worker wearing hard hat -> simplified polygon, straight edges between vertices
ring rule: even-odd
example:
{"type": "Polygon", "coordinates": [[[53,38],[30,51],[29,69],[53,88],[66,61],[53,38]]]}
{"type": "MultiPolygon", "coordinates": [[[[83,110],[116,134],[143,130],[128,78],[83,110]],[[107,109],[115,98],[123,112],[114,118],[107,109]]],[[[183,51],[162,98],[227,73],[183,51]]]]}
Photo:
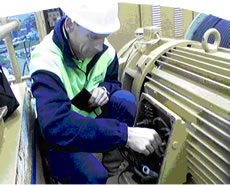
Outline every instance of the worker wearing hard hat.
{"type": "Polygon", "coordinates": [[[126,146],[136,151],[147,155],[158,149],[158,146],[161,142],[159,135],[152,129],[132,127],[135,118],[136,110],[135,98],[129,91],[121,90],[121,85],[118,79],[118,58],[113,48],[108,42],[106,37],[120,28],[120,24],[118,16],[118,4],[109,1],[102,4],[92,0],[89,4],[85,1],[77,2],[73,4],[66,6],[61,7],[67,16],[58,21],[53,31],[48,35],[44,39],[36,48],[33,52],[30,65],[31,75],[33,82],[31,90],[36,101],[37,116],[44,144],[48,152],[48,164],[53,176],[61,183],[106,183],[108,176],[116,172],[121,161],[116,149],[119,146],[126,146]],[[104,153],[102,163],[91,153],[100,152],[104,153]]]}

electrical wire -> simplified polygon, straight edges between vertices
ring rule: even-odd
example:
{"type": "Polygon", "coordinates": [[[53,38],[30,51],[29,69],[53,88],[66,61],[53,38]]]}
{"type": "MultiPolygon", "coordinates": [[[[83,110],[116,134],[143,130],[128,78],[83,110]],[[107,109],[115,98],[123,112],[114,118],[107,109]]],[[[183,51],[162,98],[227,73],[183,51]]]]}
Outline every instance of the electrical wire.
{"type": "Polygon", "coordinates": [[[119,150],[122,156],[128,163],[127,167],[119,174],[118,178],[118,182],[120,185],[120,179],[125,172],[131,172],[135,175],[137,175],[140,180],[141,183],[145,182],[149,183],[150,182],[155,182],[158,178],[159,174],[158,173],[160,170],[161,164],[165,155],[168,139],[171,133],[172,126],[172,122],[169,121],[169,125],[162,117],[156,115],[157,113],[154,108],[152,104],[146,101],[147,102],[142,102],[141,106],[141,116],[139,116],[142,120],[138,120],[135,126],[148,128],[153,129],[158,133],[162,140],[162,144],[163,145],[159,146],[159,151],[158,156],[156,152],[156,151],[148,156],[146,156],[143,154],[134,151],[130,148],[127,148],[123,146],[119,146],[119,150]]]}
{"type": "Polygon", "coordinates": [[[147,165],[142,163],[143,159],[143,154],[139,154],[139,153],[133,151],[133,150],[123,147],[119,147],[119,150],[123,158],[128,162],[128,166],[119,174],[118,179],[118,183],[121,184],[121,183],[120,179],[124,173],[129,171],[133,172],[138,175],[141,179],[142,182],[152,180],[158,178],[158,173],[153,170],[150,169],[147,165]]]}
{"type": "MultiPolygon", "coordinates": [[[[156,180],[159,176],[157,172],[149,168],[149,166],[144,162],[147,157],[142,154],[136,152],[131,149],[123,147],[119,147],[119,150],[123,158],[128,162],[128,166],[119,174],[118,178],[118,182],[120,185],[120,179],[123,174],[128,171],[132,171],[133,173],[138,175],[141,180],[141,182],[147,182],[156,180]]],[[[145,119],[137,123],[136,125],[141,126],[149,127],[154,126],[161,126],[158,128],[162,134],[161,135],[162,140],[164,144],[163,148],[166,148],[166,144],[168,140],[168,138],[170,134],[170,129],[166,122],[160,117],[156,117],[153,119],[145,119]]],[[[157,158],[154,160],[162,161],[164,156],[165,149],[163,149],[161,145],[159,148],[160,153],[160,157],[159,155],[157,160],[157,158]]],[[[146,109],[150,110],[152,108],[148,106],[145,106],[145,110],[146,109]]],[[[161,161],[159,164],[161,165],[161,161]]]]}

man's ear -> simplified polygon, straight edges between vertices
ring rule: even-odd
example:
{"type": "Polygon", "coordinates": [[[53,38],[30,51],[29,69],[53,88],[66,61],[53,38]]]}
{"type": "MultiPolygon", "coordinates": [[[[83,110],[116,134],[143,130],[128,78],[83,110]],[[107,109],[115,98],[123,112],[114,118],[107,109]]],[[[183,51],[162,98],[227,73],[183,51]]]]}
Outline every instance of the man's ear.
{"type": "Polygon", "coordinates": [[[72,32],[74,28],[74,25],[72,21],[68,16],[65,21],[65,28],[68,33],[72,32]]]}

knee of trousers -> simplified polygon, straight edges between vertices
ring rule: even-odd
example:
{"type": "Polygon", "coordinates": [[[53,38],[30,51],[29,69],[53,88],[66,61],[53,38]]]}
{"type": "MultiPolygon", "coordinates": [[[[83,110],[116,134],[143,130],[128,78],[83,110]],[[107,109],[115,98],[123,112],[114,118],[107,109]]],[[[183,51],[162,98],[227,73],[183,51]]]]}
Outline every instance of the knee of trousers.
{"type": "Polygon", "coordinates": [[[136,103],[135,96],[130,92],[126,90],[120,90],[116,91],[116,92],[112,94],[111,98],[111,102],[117,104],[118,104],[123,107],[134,111],[135,113],[136,109],[136,103]],[[129,109],[132,108],[134,109],[129,109]]]}
{"type": "MultiPolygon", "coordinates": [[[[121,111],[121,113],[131,116],[134,120],[136,113],[136,103],[135,96],[130,92],[126,90],[119,90],[112,94],[111,98],[110,102],[111,100],[112,107],[120,107],[120,109],[115,109],[117,110],[115,111],[121,111]]],[[[120,114],[119,112],[117,113],[120,114]]]]}

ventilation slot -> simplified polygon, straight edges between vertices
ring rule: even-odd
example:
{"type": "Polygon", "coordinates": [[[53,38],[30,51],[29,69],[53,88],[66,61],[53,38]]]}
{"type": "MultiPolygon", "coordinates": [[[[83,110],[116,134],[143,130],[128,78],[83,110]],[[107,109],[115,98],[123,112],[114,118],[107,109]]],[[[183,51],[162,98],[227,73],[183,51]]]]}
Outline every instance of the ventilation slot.
{"type": "Polygon", "coordinates": [[[186,122],[186,130],[188,133],[188,137],[186,140],[186,146],[188,170],[197,182],[195,183],[230,183],[230,96],[230,61],[223,57],[206,53],[191,47],[175,47],[160,56],[158,60],[156,61],[157,65],[146,78],[146,82],[144,85],[144,92],[157,100],[163,104],[168,108],[172,110],[186,122]]]}

